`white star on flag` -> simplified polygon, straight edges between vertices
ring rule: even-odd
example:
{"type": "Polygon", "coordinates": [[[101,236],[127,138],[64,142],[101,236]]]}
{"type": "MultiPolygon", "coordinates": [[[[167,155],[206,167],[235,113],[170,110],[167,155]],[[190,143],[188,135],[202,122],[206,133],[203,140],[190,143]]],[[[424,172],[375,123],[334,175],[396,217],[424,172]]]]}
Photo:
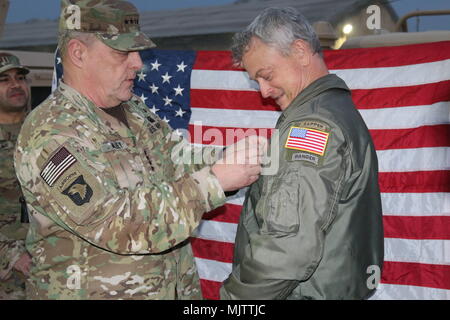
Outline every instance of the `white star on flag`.
{"type": "Polygon", "coordinates": [[[151,63],[152,67],[151,71],[154,70],[160,71],[159,70],[159,66],[161,66],[161,64],[159,64],[157,59],[156,58],[155,62],[151,63]]]}
{"type": "Polygon", "coordinates": [[[177,118],[179,115],[179,117],[183,117],[184,113],[186,113],[186,111],[183,111],[181,108],[181,106],[177,112],[176,110],[176,114],[177,118]]]}
{"type": "Polygon", "coordinates": [[[154,85],[156,84],[152,83],[152,85],[148,87],[152,90],[151,91],[153,95],[154,93],[158,94],[158,89],[160,88],[154,85]]]}
{"type": "Polygon", "coordinates": [[[183,96],[182,90],[183,92],[184,88],[181,88],[179,84],[177,88],[174,88],[175,92],[175,96],[179,95],[183,96]]]}
{"type": "Polygon", "coordinates": [[[170,121],[169,118],[168,120],[166,116],[163,117],[165,118],[161,119],[167,123],[171,122],[170,121]]]}
{"type": "Polygon", "coordinates": [[[137,75],[139,79],[137,80],[140,81],[145,81],[145,79],[146,75],[143,71],[142,69],[141,72],[138,74],[137,75]]]}
{"type": "Polygon", "coordinates": [[[161,109],[157,109],[155,105],[154,104],[152,108],[149,108],[149,110],[153,112],[155,114],[157,114],[155,113],[161,109]]]}
{"type": "Polygon", "coordinates": [[[145,101],[149,98],[145,97],[144,93],[143,92],[142,95],[140,97],[141,100],[145,103],[145,101]]]}
{"type": "Polygon", "coordinates": [[[161,83],[166,83],[164,82],[170,83],[170,79],[173,77],[169,75],[167,71],[165,74],[161,76],[163,78],[163,82],[161,83]]]}
{"type": "Polygon", "coordinates": [[[177,66],[178,69],[177,70],[178,73],[180,71],[185,72],[185,68],[188,66],[184,64],[184,61],[182,61],[180,65],[179,63],[177,66]]]}
{"type": "Polygon", "coordinates": [[[171,104],[173,100],[174,99],[171,99],[167,96],[164,98],[163,99],[165,103],[164,106],[168,105],[172,106],[172,104],[171,104]]]}

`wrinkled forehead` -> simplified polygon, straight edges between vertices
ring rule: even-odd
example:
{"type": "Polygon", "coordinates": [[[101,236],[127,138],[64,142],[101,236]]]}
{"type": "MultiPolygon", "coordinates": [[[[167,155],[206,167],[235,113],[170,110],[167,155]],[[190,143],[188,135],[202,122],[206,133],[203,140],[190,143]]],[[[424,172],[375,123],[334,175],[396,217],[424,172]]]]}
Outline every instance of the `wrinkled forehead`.
{"type": "Polygon", "coordinates": [[[256,64],[258,65],[268,61],[271,56],[279,54],[275,47],[269,45],[262,41],[258,37],[254,37],[249,43],[242,57],[242,64],[245,68],[245,66],[251,64],[251,65],[256,64]]]}

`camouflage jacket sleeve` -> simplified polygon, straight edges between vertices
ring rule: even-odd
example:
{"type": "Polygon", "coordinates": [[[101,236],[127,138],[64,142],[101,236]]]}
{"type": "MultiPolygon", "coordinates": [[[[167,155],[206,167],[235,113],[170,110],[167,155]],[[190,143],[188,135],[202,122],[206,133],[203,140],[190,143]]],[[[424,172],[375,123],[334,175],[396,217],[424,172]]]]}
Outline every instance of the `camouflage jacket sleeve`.
{"type": "Polygon", "coordinates": [[[14,264],[15,264],[22,254],[26,252],[24,240],[17,240],[11,239],[0,233],[0,280],[6,280],[11,276],[14,264]]]}
{"type": "Polygon", "coordinates": [[[19,139],[15,157],[17,171],[28,205],[32,208],[31,217],[36,214],[45,216],[61,227],[75,234],[94,245],[119,254],[159,253],[169,249],[188,238],[198,225],[203,213],[223,204],[226,198],[218,181],[207,166],[195,172],[193,166],[183,165],[174,165],[167,156],[177,144],[168,142],[167,134],[145,140],[153,147],[142,145],[110,153],[101,152],[94,142],[96,137],[88,140],[79,136],[79,130],[69,130],[63,129],[64,133],[53,134],[47,131],[41,136],[36,135],[31,144],[26,138],[19,139]]]}

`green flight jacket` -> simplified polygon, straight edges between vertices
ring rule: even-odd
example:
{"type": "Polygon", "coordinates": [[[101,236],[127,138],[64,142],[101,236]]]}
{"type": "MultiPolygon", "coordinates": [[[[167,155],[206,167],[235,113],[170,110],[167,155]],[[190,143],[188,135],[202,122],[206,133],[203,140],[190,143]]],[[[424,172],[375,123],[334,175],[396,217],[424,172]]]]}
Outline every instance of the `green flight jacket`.
{"type": "MultiPolygon", "coordinates": [[[[378,180],[378,163],[376,153],[368,129],[352,101],[350,91],[343,80],[332,73],[315,81],[301,92],[279,118],[276,127],[279,133],[278,173],[271,175],[263,175],[251,186],[247,192],[236,235],[233,271],[220,290],[222,299],[362,299],[371,297],[380,278],[384,252],[382,212],[378,180]],[[306,140],[302,145],[295,141],[297,136],[306,140]]],[[[272,146],[276,138],[272,137],[272,146]]],[[[272,153],[272,159],[278,158],[272,153]]]]}

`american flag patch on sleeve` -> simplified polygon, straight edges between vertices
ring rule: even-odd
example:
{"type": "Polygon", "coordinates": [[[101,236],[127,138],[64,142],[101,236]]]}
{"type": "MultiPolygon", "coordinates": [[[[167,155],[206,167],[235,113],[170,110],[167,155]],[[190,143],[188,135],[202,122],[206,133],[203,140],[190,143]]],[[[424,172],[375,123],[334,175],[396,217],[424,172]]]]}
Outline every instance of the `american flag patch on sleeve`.
{"type": "Polygon", "coordinates": [[[327,144],[329,133],[317,130],[305,128],[295,127],[291,127],[289,135],[285,145],[286,148],[305,151],[309,152],[323,156],[327,144]]]}
{"type": "Polygon", "coordinates": [[[72,165],[77,161],[76,159],[66,148],[62,147],[53,156],[43,168],[40,174],[44,181],[51,187],[62,174],[72,165]]]}

